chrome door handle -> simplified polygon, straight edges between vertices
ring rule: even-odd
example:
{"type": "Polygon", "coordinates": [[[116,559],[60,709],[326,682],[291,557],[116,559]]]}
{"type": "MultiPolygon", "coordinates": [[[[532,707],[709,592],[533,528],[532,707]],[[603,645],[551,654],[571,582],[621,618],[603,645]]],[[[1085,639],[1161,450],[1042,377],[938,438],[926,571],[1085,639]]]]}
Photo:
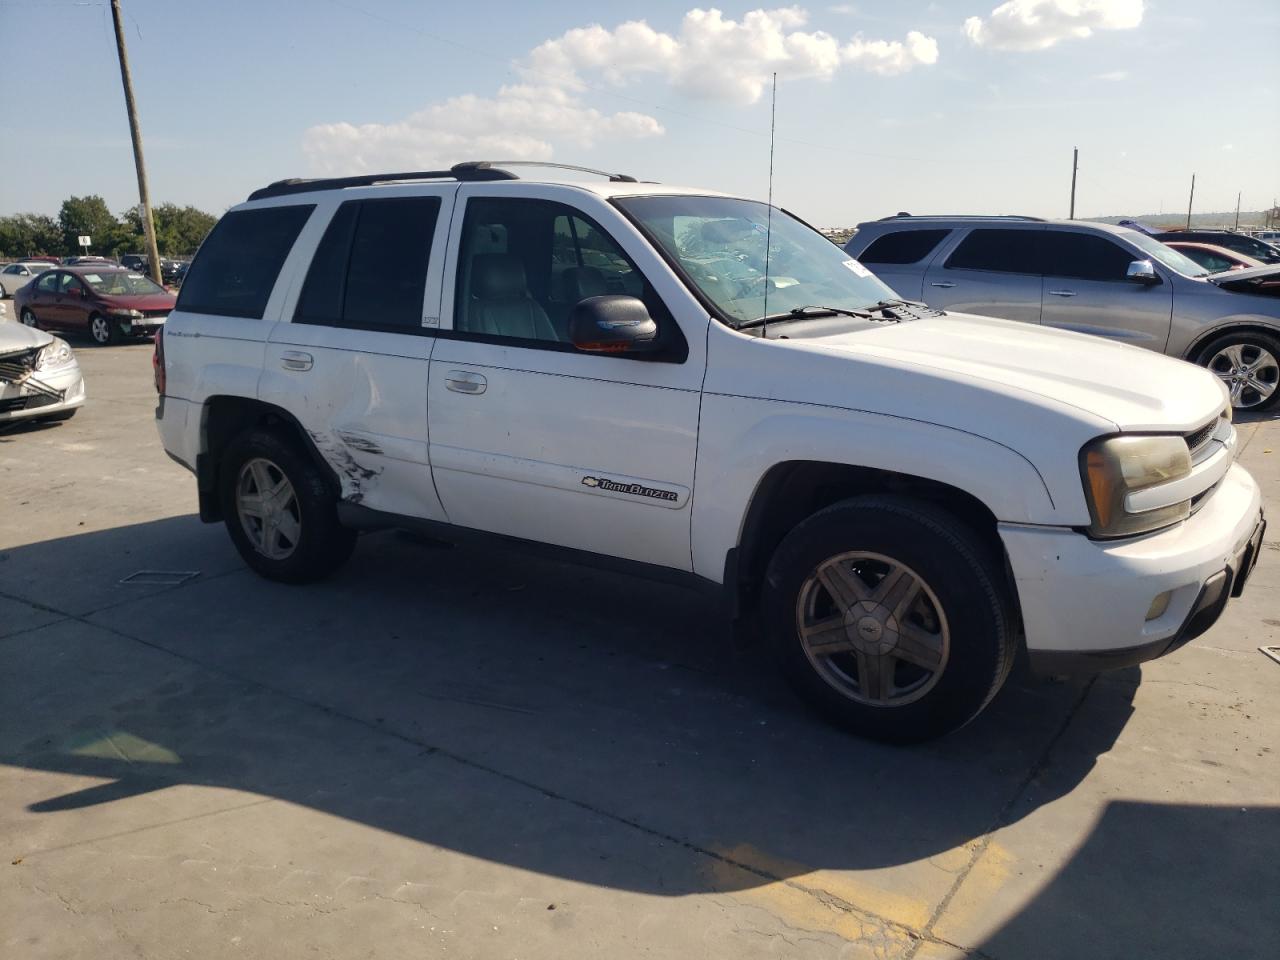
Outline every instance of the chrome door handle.
{"type": "Polygon", "coordinates": [[[313,358],[310,354],[300,351],[287,350],[283,352],[280,357],[282,366],[289,370],[306,371],[311,369],[313,365],[313,358]]]}
{"type": "Polygon", "coordinates": [[[1077,295],[1074,291],[1063,289],[1059,289],[1057,290],[1049,290],[1048,292],[1050,295],[1062,297],[1073,297],[1077,295]]]}
{"type": "Polygon", "coordinates": [[[484,393],[487,387],[487,380],[483,375],[459,370],[453,370],[448,372],[445,379],[447,389],[456,392],[475,395],[484,393]]]}
{"type": "Polygon", "coordinates": [[[931,287],[944,288],[952,288],[957,285],[953,282],[931,282],[931,287]]]}

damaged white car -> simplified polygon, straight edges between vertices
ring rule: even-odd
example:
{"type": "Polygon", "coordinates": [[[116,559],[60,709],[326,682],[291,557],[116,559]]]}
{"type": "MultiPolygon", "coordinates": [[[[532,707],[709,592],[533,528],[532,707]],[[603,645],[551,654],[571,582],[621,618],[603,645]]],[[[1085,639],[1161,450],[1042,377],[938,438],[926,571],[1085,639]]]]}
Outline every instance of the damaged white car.
{"type": "Polygon", "coordinates": [[[48,333],[14,323],[0,323],[0,426],[20,419],[50,422],[70,419],[85,402],[85,390],[82,375],[73,351],[67,342],[48,333]]]}

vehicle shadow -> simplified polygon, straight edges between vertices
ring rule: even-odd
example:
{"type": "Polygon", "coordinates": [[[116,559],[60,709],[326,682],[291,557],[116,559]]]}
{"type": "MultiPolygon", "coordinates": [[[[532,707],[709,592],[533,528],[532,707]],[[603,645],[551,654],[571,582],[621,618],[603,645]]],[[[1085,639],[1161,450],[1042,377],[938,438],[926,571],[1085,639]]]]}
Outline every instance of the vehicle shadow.
{"type": "Polygon", "coordinates": [[[983,955],[995,957],[1034,957],[1038,960],[1074,960],[1079,957],[1158,957],[1164,960],[1198,960],[1209,957],[1274,957],[1280,954],[1280,928],[1266,902],[1275,880],[1275,842],[1280,836],[1280,807],[1239,808],[1117,801],[1107,804],[1093,829],[1071,858],[1024,908],[982,943],[983,955]]]}
{"type": "MultiPolygon", "coordinates": [[[[128,799],[150,793],[160,806],[183,802],[165,788],[188,783],[277,798],[471,856],[597,885],[665,895],[754,887],[818,870],[901,866],[952,852],[1001,823],[1015,797],[1039,776],[1064,725],[1084,695],[1109,701],[1091,728],[1072,734],[1085,745],[1054,765],[1053,785],[1016,816],[1069,792],[1113,745],[1129,716],[1140,673],[1134,668],[1091,686],[1014,678],[981,718],[947,739],[915,748],[892,748],[858,740],[824,726],[792,699],[761,649],[736,646],[709,599],[681,589],[501,551],[427,543],[391,531],[365,536],[350,564],[327,583],[297,588],[264,582],[241,569],[223,531],[185,516],[10,548],[0,553],[0,594],[35,601],[46,624],[0,638],[0,763],[106,781],[48,795],[49,778],[23,779],[47,792],[25,797],[6,829],[15,856],[49,815],[120,805],[119,819],[159,817],[155,804],[129,806],[128,799]],[[117,582],[142,565],[203,572],[179,587],[117,582]],[[688,853],[679,868],[655,870],[649,857],[623,848],[622,836],[688,853]]],[[[935,883],[952,882],[936,866],[922,865],[935,883]]]]}

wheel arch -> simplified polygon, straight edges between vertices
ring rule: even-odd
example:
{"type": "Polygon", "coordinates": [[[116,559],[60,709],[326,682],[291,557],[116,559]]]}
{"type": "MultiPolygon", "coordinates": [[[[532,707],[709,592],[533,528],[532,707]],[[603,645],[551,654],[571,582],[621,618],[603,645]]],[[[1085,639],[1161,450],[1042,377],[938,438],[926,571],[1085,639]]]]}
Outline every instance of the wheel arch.
{"type": "Polygon", "coordinates": [[[1228,318],[1206,331],[1199,333],[1184,353],[1182,359],[1195,363],[1200,363],[1202,353],[1211,342],[1226,334],[1237,333],[1248,333],[1263,334],[1280,339],[1280,322],[1274,322],[1252,316],[1236,318],[1228,318]]]}
{"type": "Polygon", "coordinates": [[[788,532],[803,520],[836,502],[863,494],[891,493],[942,505],[973,529],[1005,570],[1011,592],[1015,590],[997,528],[998,518],[986,504],[972,493],[942,481],[885,469],[825,461],[792,460],[776,463],[759,480],[747,506],[737,544],[726,554],[724,584],[727,604],[735,617],[752,608],[771,556],[788,532]]]}
{"type": "Polygon", "coordinates": [[[341,487],[338,477],[316,447],[313,441],[297,419],[285,409],[260,400],[231,395],[214,395],[207,398],[202,407],[200,427],[200,443],[196,466],[200,519],[205,522],[217,522],[223,517],[217,494],[217,487],[224,451],[231,440],[245,430],[260,426],[280,432],[291,440],[321,468],[322,474],[336,496],[340,495],[341,487]]]}

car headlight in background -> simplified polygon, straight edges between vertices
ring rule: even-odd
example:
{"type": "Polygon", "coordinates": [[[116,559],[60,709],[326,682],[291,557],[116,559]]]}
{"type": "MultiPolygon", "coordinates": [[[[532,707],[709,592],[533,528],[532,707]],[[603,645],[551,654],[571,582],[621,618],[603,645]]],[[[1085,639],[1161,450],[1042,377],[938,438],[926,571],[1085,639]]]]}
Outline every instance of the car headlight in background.
{"type": "Polygon", "coordinates": [[[36,369],[42,371],[52,371],[75,362],[75,358],[71,348],[66,341],[59,338],[55,338],[44,347],[37,356],[36,369]]]}
{"type": "Polygon", "coordinates": [[[107,311],[109,315],[123,319],[133,320],[140,319],[144,316],[141,311],[134,309],[112,309],[107,311]]]}
{"type": "Polygon", "coordinates": [[[1089,536],[1102,539],[1132,536],[1164,527],[1189,517],[1191,502],[1187,500],[1138,512],[1129,512],[1125,506],[1126,496],[1133,492],[1173,481],[1191,474],[1192,464],[1186,442],[1181,436],[1119,436],[1098,439],[1087,444],[1080,453],[1081,470],[1092,523],[1088,531],[1089,536]]]}

